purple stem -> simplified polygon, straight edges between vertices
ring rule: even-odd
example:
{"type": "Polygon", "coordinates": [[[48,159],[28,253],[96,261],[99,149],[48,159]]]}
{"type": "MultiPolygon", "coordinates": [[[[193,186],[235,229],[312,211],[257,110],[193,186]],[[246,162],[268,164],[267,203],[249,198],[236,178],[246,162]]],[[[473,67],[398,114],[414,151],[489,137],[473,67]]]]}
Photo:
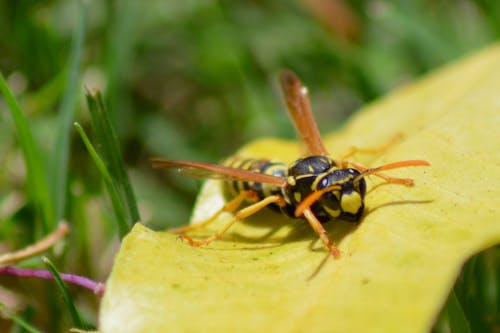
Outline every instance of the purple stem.
{"type": "MultiPolygon", "coordinates": [[[[101,282],[97,282],[86,277],[79,276],[74,274],[60,273],[61,278],[66,282],[77,285],[84,288],[88,289],[92,291],[97,295],[101,297],[103,296],[105,288],[105,284],[101,282]]],[[[19,268],[8,266],[4,267],[0,267],[0,275],[8,275],[22,277],[31,277],[50,280],[53,280],[53,277],[50,271],[46,270],[23,268],[19,268]]]]}

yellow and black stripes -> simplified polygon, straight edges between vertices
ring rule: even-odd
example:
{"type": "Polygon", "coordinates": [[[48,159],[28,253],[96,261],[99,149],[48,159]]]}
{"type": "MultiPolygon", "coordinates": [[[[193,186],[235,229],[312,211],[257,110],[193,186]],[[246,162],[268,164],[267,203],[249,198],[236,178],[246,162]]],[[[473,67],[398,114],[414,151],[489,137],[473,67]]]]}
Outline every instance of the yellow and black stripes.
{"type": "Polygon", "coordinates": [[[333,218],[338,218],[350,221],[358,221],[363,213],[364,208],[363,199],[365,194],[366,186],[364,179],[355,180],[361,173],[353,168],[340,169],[331,158],[323,156],[310,156],[296,161],[289,167],[284,163],[263,159],[247,159],[235,157],[226,160],[224,165],[258,173],[287,178],[287,183],[284,187],[265,183],[246,181],[226,181],[226,186],[230,194],[235,196],[244,191],[251,190],[255,192],[259,200],[277,194],[283,196],[286,206],[271,205],[271,208],[281,210],[286,216],[295,217],[294,213],[297,206],[309,195],[313,192],[331,188],[323,194],[311,207],[312,212],[322,223],[333,218]]]}
{"type": "MultiPolygon", "coordinates": [[[[236,157],[232,157],[223,162],[225,166],[226,166],[269,175],[279,177],[286,177],[288,169],[288,166],[284,163],[263,159],[248,159],[236,157]]],[[[266,197],[276,194],[282,194],[282,188],[278,186],[271,184],[247,181],[226,181],[226,187],[230,194],[236,195],[245,190],[253,190],[261,200],[266,197]]]]}

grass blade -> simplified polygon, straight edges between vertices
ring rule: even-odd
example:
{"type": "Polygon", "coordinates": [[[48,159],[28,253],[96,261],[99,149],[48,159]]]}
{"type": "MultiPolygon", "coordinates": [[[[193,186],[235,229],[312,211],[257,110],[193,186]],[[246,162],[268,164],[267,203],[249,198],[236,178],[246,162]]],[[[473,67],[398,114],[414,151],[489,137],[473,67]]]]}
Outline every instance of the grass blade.
{"type": "Polygon", "coordinates": [[[450,328],[451,333],[472,333],[470,326],[463,310],[459,302],[454,290],[452,290],[445,307],[445,311],[447,315],[450,328]]]}
{"type": "Polygon", "coordinates": [[[106,77],[108,78],[107,97],[106,105],[109,109],[110,117],[117,128],[118,133],[123,133],[123,125],[121,129],[120,124],[117,120],[123,116],[123,112],[126,112],[126,117],[131,114],[130,105],[130,98],[124,78],[124,73],[127,73],[133,61],[133,49],[135,41],[135,29],[134,23],[138,20],[133,16],[137,14],[137,2],[129,0],[125,0],[117,4],[110,4],[108,11],[108,24],[107,28],[110,33],[106,47],[106,77]]]}
{"type": "Polygon", "coordinates": [[[109,114],[104,106],[103,99],[99,92],[93,94],[88,92],[86,97],[98,145],[102,157],[112,177],[112,181],[124,204],[127,210],[128,218],[131,225],[140,220],[140,218],[134,193],[127,173],[125,169],[123,159],[120,150],[119,142],[109,114]]]}
{"type": "Polygon", "coordinates": [[[66,284],[61,277],[59,273],[55,267],[49,259],[45,257],[42,257],[42,261],[43,261],[47,268],[52,274],[61,292],[63,299],[67,306],[73,321],[73,326],[80,328],[84,328],[82,320],[77,310],[72,297],[66,284]]]}
{"type": "Polygon", "coordinates": [[[24,157],[27,170],[27,183],[29,192],[37,213],[41,218],[44,233],[55,228],[55,222],[51,197],[50,197],[46,170],[44,169],[40,151],[34,139],[32,131],[23,113],[12,92],[8,86],[1,72],[0,73],[0,89],[11,112],[17,131],[17,135],[24,157]]]}
{"type": "Polygon", "coordinates": [[[41,331],[40,331],[31,325],[27,322],[21,317],[19,316],[7,309],[3,303],[0,303],[0,310],[25,330],[32,333],[41,333],[41,331]]]}
{"type": "Polygon", "coordinates": [[[76,102],[79,89],[79,70],[81,61],[84,38],[85,34],[86,18],[88,7],[85,2],[80,1],[79,5],[80,11],[80,15],[78,25],[74,28],[73,40],[66,82],[66,87],[59,112],[58,127],[55,148],[53,154],[51,171],[52,191],[55,206],[54,208],[56,221],[61,220],[64,216],[64,209],[66,201],[66,191],[68,175],[68,165],[70,142],[70,132],[76,108],[76,102]]]}
{"type": "Polygon", "coordinates": [[[131,226],[127,222],[126,214],[117,190],[114,184],[111,176],[107,169],[105,164],[95,149],[82,127],[77,123],[75,123],[74,126],[78,132],[91,157],[99,170],[104,179],[108,192],[110,196],[113,207],[117,220],[120,237],[123,237],[129,230],[131,226]]]}

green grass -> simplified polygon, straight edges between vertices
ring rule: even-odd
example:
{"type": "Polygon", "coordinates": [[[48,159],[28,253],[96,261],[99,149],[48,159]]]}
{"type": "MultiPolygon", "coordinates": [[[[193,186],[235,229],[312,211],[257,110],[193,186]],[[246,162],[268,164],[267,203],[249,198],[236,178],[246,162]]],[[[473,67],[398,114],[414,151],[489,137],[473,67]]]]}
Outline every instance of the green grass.
{"type": "Polygon", "coordinates": [[[50,168],[52,172],[51,177],[51,193],[54,200],[55,220],[58,221],[63,218],[66,205],[68,173],[68,163],[70,151],[71,140],[70,133],[76,110],[76,103],[80,94],[80,66],[81,62],[87,17],[88,6],[84,2],[80,2],[80,10],[79,21],[76,25],[73,33],[71,51],[69,58],[65,89],[62,97],[58,114],[56,137],[55,145],[51,161],[50,168]]]}
{"type": "Polygon", "coordinates": [[[82,319],[75,305],[74,300],[69,291],[68,287],[61,277],[58,271],[52,262],[46,257],[42,257],[42,260],[46,267],[51,273],[54,279],[63,299],[65,305],[72,318],[72,327],[83,329],[84,327],[82,319]]]}
{"type": "Polygon", "coordinates": [[[17,324],[19,329],[18,331],[24,330],[31,333],[41,333],[41,331],[40,331],[27,322],[23,317],[19,316],[13,312],[7,309],[5,305],[1,303],[0,304],[0,311],[2,312],[10,318],[17,324]]]}
{"type": "Polygon", "coordinates": [[[0,89],[11,112],[15,125],[20,148],[24,158],[27,171],[27,192],[35,208],[36,215],[39,222],[40,229],[46,232],[55,224],[53,213],[52,201],[49,194],[47,177],[47,173],[43,166],[43,162],[39,146],[35,140],[30,126],[12,92],[9,88],[3,76],[0,71],[0,89]]]}
{"type": "MultiPolygon", "coordinates": [[[[139,219],[160,230],[187,222],[199,184],[193,181],[151,170],[147,159],[154,156],[216,162],[250,140],[265,136],[294,137],[293,128],[279,102],[275,78],[279,68],[290,67],[308,84],[320,129],[324,132],[334,131],[355,110],[401,84],[499,39],[500,33],[500,4],[494,1],[477,0],[428,2],[424,1],[405,1],[351,2],[355,28],[351,34],[334,32],[308,5],[285,2],[202,1],[180,2],[151,1],[143,7],[132,1],[90,3],[83,1],[0,1],[0,167],[0,248],[18,249],[30,244],[55,228],[60,219],[68,220],[73,232],[64,245],[48,255],[61,272],[69,272],[104,280],[110,271],[117,240],[139,219]],[[102,99],[95,94],[96,89],[102,92],[102,99]],[[85,98],[85,87],[91,94],[85,98]]],[[[498,332],[500,321],[499,251],[494,248],[481,254],[467,264],[436,325],[434,332],[498,332]]],[[[29,323],[43,331],[61,332],[73,325],[67,307],[49,282],[0,277],[0,283],[14,293],[14,299],[23,300],[13,313],[19,314],[34,308],[29,323]]],[[[84,322],[95,322],[99,301],[85,291],[71,289],[84,322]]],[[[0,331],[16,330],[22,323],[13,314],[14,321],[0,319],[0,331]]],[[[338,23],[346,18],[323,8],[338,23]]],[[[38,259],[21,264],[40,268],[38,259]]]]}

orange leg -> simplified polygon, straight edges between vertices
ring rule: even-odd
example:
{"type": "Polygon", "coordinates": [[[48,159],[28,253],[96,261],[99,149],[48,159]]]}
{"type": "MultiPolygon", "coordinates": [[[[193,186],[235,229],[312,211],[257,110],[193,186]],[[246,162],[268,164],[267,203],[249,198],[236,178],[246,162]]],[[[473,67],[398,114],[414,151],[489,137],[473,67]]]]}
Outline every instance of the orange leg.
{"type": "Polygon", "coordinates": [[[185,226],[177,228],[170,229],[167,231],[174,233],[184,233],[193,230],[201,229],[206,227],[209,225],[219,217],[221,213],[226,212],[233,212],[239,208],[239,207],[245,199],[254,200],[258,198],[255,192],[251,191],[243,191],[237,196],[233,199],[225,204],[222,208],[209,218],[206,220],[200,223],[185,226]]]}
{"type": "Polygon", "coordinates": [[[386,150],[392,146],[400,139],[402,135],[398,133],[392,137],[387,143],[378,147],[372,148],[361,148],[353,146],[346,153],[342,155],[339,159],[341,162],[341,167],[343,168],[347,167],[348,161],[347,163],[346,159],[358,153],[374,154],[382,152],[386,150]]]}
{"type": "Polygon", "coordinates": [[[332,256],[336,259],[340,257],[340,250],[334,246],[330,239],[328,238],[327,233],[320,221],[315,217],[310,208],[306,208],[303,212],[304,216],[311,226],[315,232],[320,238],[327,247],[332,256]]]}
{"type": "MultiPolygon", "coordinates": [[[[243,219],[252,215],[256,213],[265,207],[273,203],[280,205],[284,205],[284,200],[282,196],[278,195],[274,195],[265,198],[262,200],[242,209],[236,213],[232,220],[228,223],[219,231],[210,237],[202,240],[196,240],[184,234],[182,234],[178,237],[184,240],[187,240],[190,245],[198,247],[201,246],[206,245],[215,240],[219,238],[232,226],[239,220],[243,219]]],[[[233,201],[235,201],[245,192],[242,192],[239,196],[232,201],[227,204],[233,204],[233,201]]],[[[216,218],[210,218],[210,223],[216,218]]],[[[207,225],[207,222],[204,222],[203,225],[207,225]]],[[[236,206],[233,211],[238,207],[236,206]]]]}

